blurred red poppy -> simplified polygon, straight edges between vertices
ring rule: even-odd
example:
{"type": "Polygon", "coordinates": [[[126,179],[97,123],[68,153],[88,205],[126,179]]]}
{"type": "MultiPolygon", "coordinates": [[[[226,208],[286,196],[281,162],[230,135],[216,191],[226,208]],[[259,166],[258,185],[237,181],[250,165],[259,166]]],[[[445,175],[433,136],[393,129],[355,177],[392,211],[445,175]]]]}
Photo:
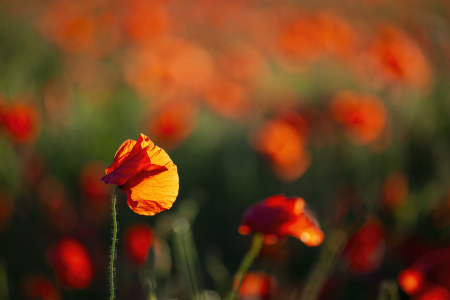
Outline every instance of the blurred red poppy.
{"type": "Polygon", "coordinates": [[[370,272],[376,270],[381,264],[384,257],[385,247],[385,235],[384,230],[380,221],[374,217],[371,217],[368,221],[351,236],[344,251],[349,263],[350,268],[355,272],[360,273],[370,272]]]}
{"type": "Polygon", "coordinates": [[[156,111],[149,116],[147,128],[156,141],[157,142],[167,149],[173,149],[177,147],[186,139],[187,139],[193,130],[197,121],[198,107],[197,103],[192,100],[186,99],[181,99],[177,100],[173,100],[156,111]]]}
{"type": "Polygon", "coordinates": [[[26,298],[27,299],[53,300],[61,300],[62,296],[60,292],[56,289],[52,282],[46,278],[41,276],[33,276],[27,277],[24,281],[24,286],[23,291],[26,298]]]}
{"type": "MultiPolygon", "coordinates": [[[[274,290],[275,286],[274,279],[266,273],[260,272],[248,272],[243,279],[241,287],[239,291],[239,299],[251,299],[258,300],[256,299],[262,300],[269,299],[271,294],[274,290]]],[[[237,286],[239,283],[239,281],[235,281],[234,285],[237,286]]]]}
{"type": "Polygon", "coordinates": [[[389,174],[384,183],[383,195],[384,203],[389,207],[394,207],[399,205],[404,200],[408,193],[408,181],[405,175],[402,172],[396,171],[389,174]]]}
{"type": "Polygon", "coordinates": [[[92,281],[94,273],[93,263],[91,258],[85,247],[78,241],[72,238],[67,237],[61,239],[55,246],[51,248],[48,254],[50,262],[54,270],[56,275],[67,288],[80,289],[86,288],[92,281]]]}
{"type": "Polygon", "coordinates": [[[102,200],[110,193],[110,189],[98,180],[104,173],[105,167],[103,163],[97,161],[93,161],[84,165],[80,173],[80,180],[81,186],[84,192],[90,199],[95,200],[102,200]]]}
{"type": "Polygon", "coordinates": [[[306,142],[308,127],[305,120],[302,116],[295,114],[290,114],[289,116],[281,117],[265,122],[261,127],[256,135],[256,147],[258,151],[269,157],[273,164],[276,173],[283,181],[292,181],[297,179],[307,171],[311,161],[310,155],[306,147],[306,142]]]}
{"type": "Polygon", "coordinates": [[[118,186],[127,194],[128,204],[131,209],[135,212],[142,215],[154,215],[162,211],[170,208],[178,195],[179,183],[177,168],[164,150],[158,147],[146,136],[141,134],[137,142],[132,140],[128,140],[123,143],[115,155],[113,164],[105,170],[107,175],[100,179],[107,184],[113,184],[118,186]]]}
{"type": "Polygon", "coordinates": [[[12,135],[14,142],[25,142],[33,140],[36,136],[39,130],[38,125],[38,116],[36,111],[34,107],[30,105],[23,103],[14,103],[4,111],[4,121],[7,131],[12,135]]]}
{"type": "Polygon", "coordinates": [[[412,88],[422,90],[426,90],[430,87],[432,79],[432,71],[429,62],[416,42],[399,29],[389,25],[381,25],[376,38],[373,42],[368,51],[367,65],[363,64],[365,67],[361,72],[375,76],[382,85],[403,85],[412,88]]]}
{"type": "Polygon", "coordinates": [[[124,234],[125,245],[127,254],[132,261],[139,265],[142,265],[146,262],[149,250],[151,248],[153,240],[153,231],[151,227],[145,224],[134,224],[127,228],[124,234]]]}
{"type": "Polygon", "coordinates": [[[12,196],[9,192],[5,190],[0,188],[0,232],[4,231],[5,230],[9,227],[11,219],[13,214],[14,208],[14,202],[12,196]]]}
{"type": "Polygon", "coordinates": [[[282,195],[276,195],[268,198],[262,202],[252,206],[245,212],[241,226],[239,228],[239,233],[246,235],[252,232],[262,233],[265,237],[265,243],[272,244],[278,239],[288,235],[290,235],[300,240],[308,246],[317,246],[321,244],[324,238],[323,234],[318,223],[306,206],[305,201],[301,198],[287,198],[282,195]]]}
{"type": "Polygon", "coordinates": [[[405,269],[399,274],[398,278],[398,282],[403,291],[405,291],[408,295],[412,295],[418,292],[421,288],[424,282],[423,274],[421,271],[412,269],[405,269]]]}
{"type": "Polygon", "coordinates": [[[342,92],[334,96],[330,104],[331,113],[334,119],[345,127],[347,135],[351,141],[357,144],[366,144],[373,141],[381,136],[386,124],[386,111],[382,101],[373,96],[355,93],[356,92],[342,92]]]}

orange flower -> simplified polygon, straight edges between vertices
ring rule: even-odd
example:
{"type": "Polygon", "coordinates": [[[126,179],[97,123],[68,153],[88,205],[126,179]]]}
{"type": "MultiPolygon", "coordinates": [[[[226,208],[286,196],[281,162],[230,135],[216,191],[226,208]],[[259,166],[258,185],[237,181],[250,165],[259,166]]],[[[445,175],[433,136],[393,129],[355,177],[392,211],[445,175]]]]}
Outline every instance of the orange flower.
{"type": "Polygon", "coordinates": [[[317,246],[322,243],[324,236],[319,225],[306,206],[305,201],[301,198],[287,198],[283,195],[278,195],[267,198],[266,200],[251,207],[246,212],[242,224],[239,228],[239,233],[245,235],[254,232],[262,233],[265,237],[265,243],[272,244],[279,238],[290,235],[300,240],[308,246],[317,246]]]}
{"type": "Polygon", "coordinates": [[[347,134],[352,141],[357,144],[366,144],[373,141],[381,136],[386,123],[386,111],[382,101],[373,96],[360,94],[351,92],[340,92],[331,100],[330,108],[333,118],[338,122],[345,126],[347,134]]]}
{"type": "Polygon", "coordinates": [[[398,282],[401,288],[409,295],[415,294],[418,290],[419,291],[424,280],[422,272],[417,270],[411,269],[406,269],[401,272],[398,277],[398,282]]]}
{"type": "MultiPolygon", "coordinates": [[[[245,275],[243,280],[242,285],[239,291],[239,297],[243,299],[269,299],[271,292],[273,292],[275,286],[275,282],[273,278],[267,274],[262,272],[250,272],[245,275]]],[[[238,285],[240,283],[237,281],[235,281],[234,286],[238,285]]]]}
{"type": "Polygon", "coordinates": [[[383,193],[384,193],[384,203],[389,207],[393,207],[397,206],[403,202],[408,193],[408,181],[405,175],[402,172],[396,171],[390,174],[385,181],[383,193]]]}
{"type": "Polygon", "coordinates": [[[113,164],[105,170],[107,175],[100,179],[107,184],[114,184],[118,186],[126,193],[129,207],[135,212],[142,215],[154,215],[162,211],[170,208],[178,195],[179,183],[177,168],[164,150],[158,147],[146,136],[141,134],[137,142],[132,140],[128,140],[123,143],[115,155],[113,164]]]}
{"type": "Polygon", "coordinates": [[[308,127],[306,121],[302,116],[295,114],[290,114],[279,118],[268,121],[262,126],[256,136],[256,147],[258,151],[269,157],[273,164],[276,173],[283,181],[292,181],[297,179],[306,172],[311,162],[311,158],[306,146],[306,142],[308,127]]]}

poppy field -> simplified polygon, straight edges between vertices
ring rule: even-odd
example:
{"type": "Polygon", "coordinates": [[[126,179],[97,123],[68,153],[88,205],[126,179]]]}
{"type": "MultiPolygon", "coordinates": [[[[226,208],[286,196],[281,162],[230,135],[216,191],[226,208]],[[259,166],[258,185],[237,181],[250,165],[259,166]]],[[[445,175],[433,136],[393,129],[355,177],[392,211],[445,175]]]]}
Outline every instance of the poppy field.
{"type": "Polygon", "coordinates": [[[439,0],[426,1],[348,0],[335,1],[209,0],[82,0],[0,1],[0,300],[72,300],[77,299],[192,300],[361,300],[450,300],[450,2],[439,0]]]}

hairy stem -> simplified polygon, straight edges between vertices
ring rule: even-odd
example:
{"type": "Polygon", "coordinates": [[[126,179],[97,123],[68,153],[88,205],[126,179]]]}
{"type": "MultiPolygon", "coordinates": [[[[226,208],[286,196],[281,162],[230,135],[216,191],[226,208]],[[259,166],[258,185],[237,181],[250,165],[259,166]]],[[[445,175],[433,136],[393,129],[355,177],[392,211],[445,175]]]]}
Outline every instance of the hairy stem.
{"type": "Polygon", "coordinates": [[[229,300],[233,300],[237,299],[238,294],[245,276],[248,270],[253,263],[255,258],[259,255],[263,242],[264,236],[261,234],[255,234],[250,251],[246,255],[240,265],[238,271],[235,276],[235,280],[239,280],[239,284],[233,291],[228,299],[229,300]]]}
{"type": "Polygon", "coordinates": [[[112,202],[112,206],[113,226],[114,226],[113,230],[113,234],[111,251],[110,272],[110,300],[114,300],[114,268],[115,250],[117,234],[117,229],[116,212],[115,208],[116,196],[116,192],[118,188],[118,186],[116,186],[113,193],[112,202]]]}

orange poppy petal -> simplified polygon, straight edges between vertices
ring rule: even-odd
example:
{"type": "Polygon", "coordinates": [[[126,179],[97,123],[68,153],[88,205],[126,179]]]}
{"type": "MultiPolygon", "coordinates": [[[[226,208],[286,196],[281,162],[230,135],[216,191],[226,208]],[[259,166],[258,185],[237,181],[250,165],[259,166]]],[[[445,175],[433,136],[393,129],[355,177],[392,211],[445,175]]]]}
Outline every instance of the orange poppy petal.
{"type": "Polygon", "coordinates": [[[136,141],[132,140],[127,140],[121,145],[119,149],[116,153],[114,159],[113,164],[105,170],[107,174],[111,173],[115,169],[126,159],[132,150],[136,143],[136,141]]]}
{"type": "Polygon", "coordinates": [[[151,166],[150,159],[148,156],[146,148],[140,150],[137,154],[132,156],[135,146],[128,156],[126,161],[116,168],[110,173],[100,179],[107,184],[114,184],[120,186],[124,184],[132,177],[136,175],[139,171],[144,170],[149,170],[148,168],[151,166]]]}
{"type": "Polygon", "coordinates": [[[154,215],[162,211],[170,208],[178,195],[179,183],[177,168],[164,150],[156,146],[148,139],[148,145],[147,152],[150,158],[152,164],[160,166],[151,172],[147,171],[141,171],[129,180],[121,187],[127,195],[129,205],[132,210],[141,215],[154,215]],[[166,170],[163,171],[163,166],[166,170]]]}

